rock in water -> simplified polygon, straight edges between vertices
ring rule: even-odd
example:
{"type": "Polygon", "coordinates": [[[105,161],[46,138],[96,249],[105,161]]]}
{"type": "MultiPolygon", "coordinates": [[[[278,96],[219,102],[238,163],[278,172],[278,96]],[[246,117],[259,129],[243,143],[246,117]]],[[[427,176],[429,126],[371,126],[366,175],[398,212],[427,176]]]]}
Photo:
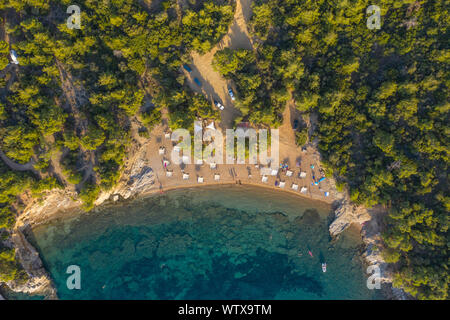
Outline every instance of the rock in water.
{"type": "Polygon", "coordinates": [[[331,224],[329,228],[330,234],[332,237],[336,237],[346,229],[353,223],[361,224],[370,220],[370,215],[367,210],[363,207],[359,207],[351,204],[345,199],[335,211],[335,220],[331,224]]]}

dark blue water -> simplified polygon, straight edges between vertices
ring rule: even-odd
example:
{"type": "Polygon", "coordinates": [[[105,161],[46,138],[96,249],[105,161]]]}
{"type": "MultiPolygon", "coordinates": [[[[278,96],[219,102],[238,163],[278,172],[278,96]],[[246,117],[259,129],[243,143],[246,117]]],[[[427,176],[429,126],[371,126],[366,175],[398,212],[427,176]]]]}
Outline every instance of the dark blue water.
{"type": "Polygon", "coordinates": [[[377,293],[366,288],[366,276],[359,257],[360,244],[356,235],[350,232],[333,243],[329,237],[328,228],[330,209],[328,205],[303,199],[297,196],[254,187],[228,186],[224,187],[210,187],[176,190],[119,206],[108,207],[86,214],[71,214],[34,229],[30,240],[38,247],[44,262],[55,281],[60,299],[375,299],[377,293]],[[81,290],[69,290],[66,285],[66,270],[69,265],[78,265],[81,270],[81,290]],[[328,271],[324,274],[321,269],[321,261],[327,261],[328,271]],[[314,254],[312,258],[308,253],[308,249],[314,254]]]}

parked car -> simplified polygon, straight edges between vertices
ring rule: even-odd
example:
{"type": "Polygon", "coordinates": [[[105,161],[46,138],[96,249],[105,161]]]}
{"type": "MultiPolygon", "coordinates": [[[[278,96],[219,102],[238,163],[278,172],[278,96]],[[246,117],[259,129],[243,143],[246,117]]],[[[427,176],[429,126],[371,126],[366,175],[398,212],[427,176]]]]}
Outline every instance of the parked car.
{"type": "Polygon", "coordinates": [[[296,118],[293,122],[293,129],[296,130],[299,128],[299,120],[297,119],[296,118]]]}
{"type": "Polygon", "coordinates": [[[195,78],[193,79],[196,84],[200,87],[202,86],[202,84],[199,80],[198,78],[195,78]]]}
{"type": "Polygon", "coordinates": [[[192,73],[192,69],[186,64],[184,64],[183,67],[186,71],[190,73],[191,71],[192,73]]]}
{"type": "Polygon", "coordinates": [[[12,61],[12,63],[16,64],[20,64],[19,63],[16,51],[15,50],[11,50],[10,52],[10,56],[12,61]]]}
{"type": "Polygon", "coordinates": [[[219,102],[215,100],[214,101],[214,105],[221,110],[224,110],[224,106],[219,102]]]}
{"type": "Polygon", "coordinates": [[[231,88],[229,86],[228,90],[229,96],[230,96],[232,101],[236,100],[235,99],[234,93],[233,92],[231,88]]]}

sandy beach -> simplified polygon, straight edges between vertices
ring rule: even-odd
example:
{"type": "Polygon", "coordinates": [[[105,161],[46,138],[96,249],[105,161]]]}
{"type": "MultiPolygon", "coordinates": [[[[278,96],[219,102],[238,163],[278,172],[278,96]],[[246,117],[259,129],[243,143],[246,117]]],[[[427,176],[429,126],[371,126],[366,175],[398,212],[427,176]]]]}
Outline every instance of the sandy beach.
{"type": "MultiPolygon", "coordinates": [[[[122,183],[127,183],[135,163],[142,162],[152,169],[155,179],[154,187],[142,194],[157,193],[179,188],[209,185],[232,184],[252,185],[281,190],[301,196],[330,203],[340,198],[332,180],[328,177],[317,185],[314,184],[313,175],[317,182],[322,176],[320,162],[320,156],[317,150],[311,146],[307,146],[305,150],[295,145],[295,134],[291,126],[292,116],[296,111],[291,102],[284,111],[284,122],[280,129],[280,164],[288,165],[288,169],[279,170],[276,176],[267,175],[267,181],[263,183],[260,169],[251,164],[217,164],[214,170],[205,161],[202,165],[188,164],[175,165],[170,157],[175,143],[164,136],[169,130],[168,126],[164,124],[159,125],[152,130],[149,138],[140,138],[135,131],[133,136],[141,146],[127,162],[123,177],[122,183]],[[303,179],[299,177],[301,171],[307,174],[303,179]],[[279,182],[286,182],[283,188],[279,187],[279,182]],[[164,148],[164,154],[159,154],[160,148],[164,148]],[[190,175],[188,179],[183,179],[184,174],[190,175]],[[298,186],[297,190],[292,189],[293,184],[298,186]],[[203,182],[198,182],[198,177],[203,178],[203,182]],[[219,181],[215,180],[216,175],[220,176],[219,181]],[[172,172],[171,176],[166,175],[168,171],[172,172]],[[291,176],[287,175],[288,171],[292,172],[291,176]],[[307,191],[301,192],[303,186],[307,191]],[[278,181],[278,187],[274,183],[278,181]],[[166,160],[169,164],[165,165],[166,160]]],[[[221,129],[216,124],[217,130],[221,129]]]]}

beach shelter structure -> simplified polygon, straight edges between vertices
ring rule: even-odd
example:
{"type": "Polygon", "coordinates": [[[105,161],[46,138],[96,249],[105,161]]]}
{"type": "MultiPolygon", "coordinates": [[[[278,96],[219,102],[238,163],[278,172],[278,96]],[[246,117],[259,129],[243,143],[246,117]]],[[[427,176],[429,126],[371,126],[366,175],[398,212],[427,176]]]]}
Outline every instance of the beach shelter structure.
{"type": "Polygon", "coordinates": [[[284,182],[286,181],[280,181],[279,186],[280,188],[284,188],[286,183],[284,182]]]}
{"type": "Polygon", "coordinates": [[[189,178],[189,174],[185,173],[183,173],[183,180],[188,180],[189,178]]]}
{"type": "Polygon", "coordinates": [[[306,193],[308,189],[306,187],[302,187],[300,191],[302,193],[306,193]]]}
{"type": "Polygon", "coordinates": [[[166,176],[168,177],[172,177],[173,175],[173,171],[172,170],[168,170],[167,172],[166,170],[166,176]]]}
{"type": "Polygon", "coordinates": [[[201,176],[199,176],[197,180],[199,184],[200,183],[203,183],[204,182],[204,178],[201,176]]]}
{"type": "Polygon", "coordinates": [[[261,181],[265,183],[268,181],[268,177],[265,175],[264,174],[261,181]]]}
{"type": "Polygon", "coordinates": [[[165,134],[164,135],[166,139],[170,139],[171,135],[170,132],[165,132],[165,134]]]}
{"type": "Polygon", "coordinates": [[[300,178],[306,178],[306,174],[307,176],[306,172],[300,172],[299,177],[300,178]]]}
{"type": "Polygon", "coordinates": [[[286,171],[286,176],[292,176],[293,175],[293,171],[289,170],[286,171]]]}
{"type": "Polygon", "coordinates": [[[174,146],[173,150],[176,152],[178,152],[182,149],[180,147],[176,145],[177,146],[174,146]]]}
{"type": "Polygon", "coordinates": [[[272,176],[276,176],[278,173],[278,169],[272,169],[271,174],[272,176]]]}
{"type": "Polygon", "coordinates": [[[198,165],[202,165],[203,164],[203,160],[201,159],[196,159],[196,164],[198,165]]]}
{"type": "Polygon", "coordinates": [[[216,169],[217,166],[215,162],[211,163],[210,164],[210,169],[216,169]]]}
{"type": "Polygon", "coordinates": [[[298,184],[293,183],[291,187],[293,190],[298,190],[298,184]]]}
{"type": "Polygon", "coordinates": [[[182,158],[182,162],[185,164],[189,164],[190,161],[189,156],[185,155],[183,155],[182,158]]]}
{"type": "Polygon", "coordinates": [[[219,174],[215,174],[214,176],[214,180],[217,181],[221,180],[220,179],[220,175],[219,174]]]}
{"type": "Polygon", "coordinates": [[[165,153],[165,148],[164,147],[160,147],[159,150],[159,155],[164,155],[165,153]]]}

